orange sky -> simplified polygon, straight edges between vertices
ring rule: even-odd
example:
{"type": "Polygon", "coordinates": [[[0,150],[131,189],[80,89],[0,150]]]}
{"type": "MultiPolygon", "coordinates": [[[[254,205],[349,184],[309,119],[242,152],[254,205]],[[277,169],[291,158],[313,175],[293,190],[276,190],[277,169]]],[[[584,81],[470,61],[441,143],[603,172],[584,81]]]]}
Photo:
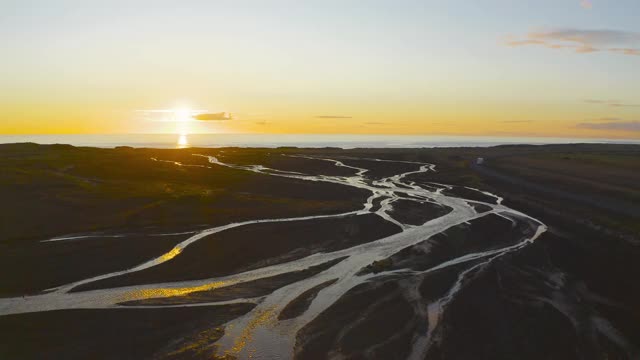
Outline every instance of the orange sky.
{"type": "Polygon", "coordinates": [[[0,34],[4,49],[0,64],[0,134],[93,133],[280,133],[423,134],[640,138],[640,28],[628,13],[602,0],[587,8],[572,0],[523,1],[523,6],[506,7],[500,0],[489,0],[480,4],[423,1],[375,2],[364,8],[355,2],[327,1],[313,7],[294,1],[197,2],[181,8],[144,1],[93,7],[83,1],[53,1],[34,6],[15,1],[1,17],[0,34]],[[179,108],[192,114],[232,113],[231,119],[198,120],[174,115],[179,108]]]}

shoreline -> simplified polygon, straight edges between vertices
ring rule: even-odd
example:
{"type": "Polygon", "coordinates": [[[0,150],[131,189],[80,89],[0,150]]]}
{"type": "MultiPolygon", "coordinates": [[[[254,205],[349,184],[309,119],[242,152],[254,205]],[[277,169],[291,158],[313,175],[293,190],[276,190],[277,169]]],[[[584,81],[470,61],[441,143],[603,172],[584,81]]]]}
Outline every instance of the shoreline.
{"type": "Polygon", "coordinates": [[[321,134],[194,134],[183,135],[175,134],[110,134],[106,135],[92,134],[73,134],[69,135],[59,134],[43,134],[41,135],[0,135],[0,144],[33,143],[42,145],[63,144],[86,147],[111,148],[126,146],[138,148],[178,149],[185,148],[223,148],[227,147],[248,148],[267,148],[294,147],[307,149],[331,147],[348,150],[372,148],[415,149],[476,147],[482,148],[505,145],[547,145],[576,144],[640,144],[640,139],[612,138],[521,137],[515,136],[486,136],[420,135],[361,135],[321,134]]]}

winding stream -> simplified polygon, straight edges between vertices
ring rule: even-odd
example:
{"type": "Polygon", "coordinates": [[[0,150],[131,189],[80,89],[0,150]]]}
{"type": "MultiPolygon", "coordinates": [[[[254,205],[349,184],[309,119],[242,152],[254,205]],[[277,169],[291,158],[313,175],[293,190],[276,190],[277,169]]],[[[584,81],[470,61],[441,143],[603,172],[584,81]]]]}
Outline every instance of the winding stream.
{"type": "MultiPolygon", "coordinates": [[[[127,301],[172,297],[200,291],[217,289],[305,269],[337,259],[345,258],[322,272],[282,287],[267,295],[250,299],[240,298],[227,301],[176,305],[158,305],[152,307],[207,306],[248,302],[257,304],[251,311],[225,325],[225,335],[216,342],[218,355],[230,355],[240,358],[280,359],[293,358],[297,332],[356,286],[399,271],[415,276],[423,276],[427,273],[465,263],[474,264],[460,273],[445,296],[431,303],[422,311],[429,316],[429,331],[414,336],[411,358],[422,359],[434,338],[440,319],[450,301],[464,285],[467,275],[501,256],[520,249],[535,240],[546,230],[546,226],[530,216],[504,206],[499,196],[473,188],[468,188],[495,199],[495,203],[477,201],[443,194],[449,185],[435,183],[423,184],[405,180],[410,175],[437,171],[434,164],[412,162],[418,169],[376,180],[368,178],[366,168],[349,165],[348,158],[338,159],[304,156],[296,156],[311,161],[325,161],[353,170],[354,174],[350,176],[311,175],[268,168],[261,165],[239,165],[226,163],[214,156],[196,155],[207,159],[209,165],[193,165],[167,161],[177,166],[193,166],[209,168],[220,166],[272,176],[338,184],[366,190],[371,193],[361,209],[339,214],[276,219],[262,219],[239,222],[183,234],[190,236],[166,253],[132,268],[106,274],[63,285],[34,296],[0,299],[0,315],[67,309],[125,307],[119,303],[127,301]],[[70,291],[78,286],[147,269],[169,261],[178,256],[189,246],[209,235],[252,224],[334,218],[372,213],[399,226],[401,232],[378,240],[335,251],[315,254],[288,262],[217,278],[74,292],[70,291]],[[412,273],[407,269],[363,274],[361,270],[376,261],[384,260],[406,248],[420,243],[455,226],[489,215],[495,214],[514,222],[525,221],[535,229],[531,236],[501,248],[471,253],[445,261],[425,271],[412,273]],[[399,200],[450,207],[452,212],[417,226],[404,223],[393,217],[393,204],[399,200]],[[306,310],[294,318],[279,321],[278,316],[285,306],[298,297],[321,284],[328,284],[319,291],[306,310]],[[480,204],[491,209],[483,212],[476,211],[473,204],[480,204]]],[[[69,235],[48,240],[63,241],[90,237],[90,235],[69,235]]],[[[378,159],[356,159],[372,161],[393,161],[378,159]]],[[[152,159],[161,163],[165,160],[152,159]]]]}

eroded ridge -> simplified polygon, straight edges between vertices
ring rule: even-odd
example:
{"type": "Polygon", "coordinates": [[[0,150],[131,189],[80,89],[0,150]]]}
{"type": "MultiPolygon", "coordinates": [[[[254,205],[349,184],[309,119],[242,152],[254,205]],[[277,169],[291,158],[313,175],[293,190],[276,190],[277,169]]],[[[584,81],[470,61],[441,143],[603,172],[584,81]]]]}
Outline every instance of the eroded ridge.
{"type": "MultiPolygon", "coordinates": [[[[476,189],[468,188],[496,201],[485,202],[446,194],[453,186],[438,183],[420,184],[410,180],[411,175],[436,171],[434,164],[409,162],[415,169],[379,179],[367,178],[368,168],[350,164],[350,160],[377,162],[394,161],[382,159],[337,159],[296,155],[291,156],[316,161],[326,161],[353,171],[351,176],[308,175],[297,172],[273,169],[260,165],[240,165],[227,163],[214,156],[194,154],[207,160],[207,166],[166,161],[177,166],[212,168],[222,166],[263,175],[298,179],[306,181],[327,182],[366,190],[372,193],[359,210],[338,214],[276,219],[261,219],[246,221],[185,233],[191,235],[168,252],[132,268],[101,275],[64,285],[35,296],[0,299],[0,315],[77,308],[211,306],[235,303],[255,303],[252,310],[224,325],[224,334],[215,344],[217,355],[239,358],[293,358],[304,350],[300,334],[322,315],[326,315],[349,292],[368,284],[396,279],[402,295],[413,307],[413,317],[404,330],[412,334],[410,358],[424,358],[431,344],[438,339],[440,321],[448,305],[473,274],[499,257],[518,250],[537,239],[547,228],[540,221],[502,205],[502,197],[476,189]],[[212,235],[235,228],[262,223],[280,223],[351,216],[374,214],[400,228],[398,233],[369,242],[334,251],[320,252],[291,261],[215,278],[74,292],[79,286],[152,268],[180,256],[187,247],[212,235]],[[448,242],[447,235],[453,229],[470,225],[489,216],[510,222],[517,231],[499,243],[461,244],[444,256],[437,249],[448,242]],[[253,296],[229,296],[220,302],[214,295],[231,288],[293,273],[305,275],[282,283],[267,293],[253,296]],[[427,299],[418,293],[417,286],[424,277],[445,269],[455,271],[457,275],[441,296],[427,299]],[[422,251],[421,267],[402,254],[416,247],[422,251]],[[399,216],[404,211],[410,211],[413,216],[399,216]],[[200,294],[194,301],[193,294],[200,294]],[[287,309],[287,316],[281,315],[287,309]]],[[[57,241],[76,238],[70,235],[51,239],[57,241]]],[[[355,324],[343,324],[345,334],[355,324]]]]}

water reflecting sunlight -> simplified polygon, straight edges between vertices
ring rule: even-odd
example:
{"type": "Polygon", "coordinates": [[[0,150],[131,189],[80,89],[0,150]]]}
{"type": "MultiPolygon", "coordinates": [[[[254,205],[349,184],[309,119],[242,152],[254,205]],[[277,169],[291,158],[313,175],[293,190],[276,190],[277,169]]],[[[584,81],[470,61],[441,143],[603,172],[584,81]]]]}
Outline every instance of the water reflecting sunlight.
{"type": "Polygon", "coordinates": [[[187,134],[180,134],[177,143],[177,148],[182,149],[182,148],[186,148],[190,146],[188,140],[187,134]]]}

